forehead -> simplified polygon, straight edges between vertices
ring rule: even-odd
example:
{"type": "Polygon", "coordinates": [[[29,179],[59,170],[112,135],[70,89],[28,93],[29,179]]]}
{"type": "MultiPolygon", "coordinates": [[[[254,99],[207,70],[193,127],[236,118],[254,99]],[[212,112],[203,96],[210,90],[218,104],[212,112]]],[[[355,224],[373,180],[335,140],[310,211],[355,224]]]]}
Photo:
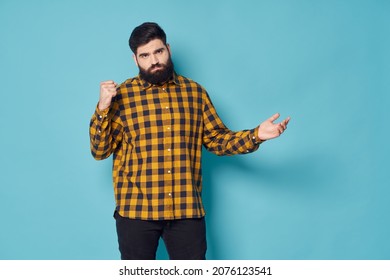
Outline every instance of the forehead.
{"type": "Polygon", "coordinates": [[[138,47],[137,50],[137,54],[147,53],[151,53],[159,49],[164,48],[166,47],[162,41],[163,40],[157,39],[153,39],[155,40],[152,40],[148,43],[144,45],[138,47]]]}

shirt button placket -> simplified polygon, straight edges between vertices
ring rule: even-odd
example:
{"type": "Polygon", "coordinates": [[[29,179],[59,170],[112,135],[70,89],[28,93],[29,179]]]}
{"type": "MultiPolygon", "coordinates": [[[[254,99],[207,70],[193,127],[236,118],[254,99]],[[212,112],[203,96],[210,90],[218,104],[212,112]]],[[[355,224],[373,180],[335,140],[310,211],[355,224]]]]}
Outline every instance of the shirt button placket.
{"type": "Polygon", "coordinates": [[[165,203],[166,209],[169,211],[171,216],[174,217],[173,210],[173,192],[172,185],[169,183],[172,182],[172,175],[173,171],[172,160],[172,122],[171,107],[169,103],[169,98],[168,93],[165,87],[161,87],[162,93],[161,92],[162,99],[162,115],[164,135],[164,140],[163,138],[164,146],[164,160],[165,176],[164,174],[166,184],[165,185],[165,194],[166,192],[165,203]]]}

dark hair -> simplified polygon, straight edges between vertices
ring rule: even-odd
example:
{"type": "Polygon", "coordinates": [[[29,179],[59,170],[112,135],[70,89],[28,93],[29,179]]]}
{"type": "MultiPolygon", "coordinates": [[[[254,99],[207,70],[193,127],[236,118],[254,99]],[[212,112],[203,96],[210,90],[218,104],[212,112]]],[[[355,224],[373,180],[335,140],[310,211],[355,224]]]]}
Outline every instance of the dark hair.
{"type": "Polygon", "coordinates": [[[146,44],[155,39],[161,39],[165,46],[166,44],[166,35],[163,29],[156,23],[149,22],[145,22],[134,29],[131,34],[129,40],[129,45],[134,54],[136,54],[138,47],[146,44]]]}

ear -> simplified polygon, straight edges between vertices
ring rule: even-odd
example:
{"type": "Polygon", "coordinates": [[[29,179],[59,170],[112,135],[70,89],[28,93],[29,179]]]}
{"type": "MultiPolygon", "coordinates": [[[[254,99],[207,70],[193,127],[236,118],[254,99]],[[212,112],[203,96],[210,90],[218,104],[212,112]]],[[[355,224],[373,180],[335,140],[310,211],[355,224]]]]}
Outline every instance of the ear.
{"type": "Polygon", "coordinates": [[[170,54],[171,56],[172,54],[171,53],[171,49],[169,44],[166,44],[168,50],[170,54]]]}
{"type": "Polygon", "coordinates": [[[135,54],[133,54],[133,58],[135,63],[137,67],[139,67],[137,59],[135,54]]]}

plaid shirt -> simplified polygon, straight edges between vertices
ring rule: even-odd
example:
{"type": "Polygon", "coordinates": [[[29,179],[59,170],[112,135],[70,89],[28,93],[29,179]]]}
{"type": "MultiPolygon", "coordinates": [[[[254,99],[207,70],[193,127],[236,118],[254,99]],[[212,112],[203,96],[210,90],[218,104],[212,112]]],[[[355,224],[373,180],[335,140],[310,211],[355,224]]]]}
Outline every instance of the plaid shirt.
{"type": "Polygon", "coordinates": [[[235,132],[228,130],[218,116],[205,89],[195,82],[180,75],[175,75],[171,81],[162,86],[151,85],[137,77],[127,80],[119,86],[110,108],[100,112],[97,107],[90,123],[90,143],[93,157],[98,160],[104,159],[113,154],[113,179],[117,210],[122,217],[147,220],[166,220],[204,217],[205,213],[201,197],[202,187],[201,162],[202,144],[208,150],[218,155],[244,154],[257,150],[260,142],[257,136],[257,128],[235,132]]]}

